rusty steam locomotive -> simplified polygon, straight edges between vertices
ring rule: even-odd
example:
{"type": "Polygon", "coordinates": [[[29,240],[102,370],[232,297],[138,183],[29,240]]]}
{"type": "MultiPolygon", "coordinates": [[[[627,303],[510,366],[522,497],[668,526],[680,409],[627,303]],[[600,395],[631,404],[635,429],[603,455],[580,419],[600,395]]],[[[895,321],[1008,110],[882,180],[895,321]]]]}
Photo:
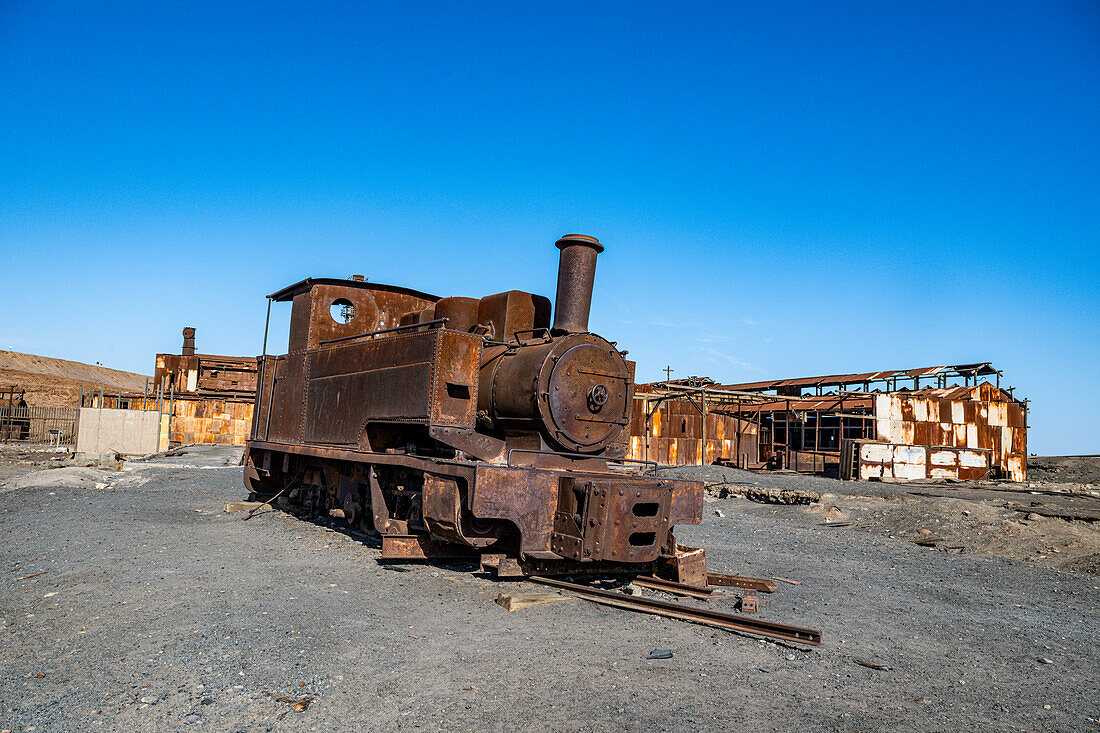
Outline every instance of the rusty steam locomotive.
{"type": "MultiPolygon", "coordinates": [[[[652,573],[664,561],[676,568],[680,555],[672,532],[674,525],[701,522],[702,483],[654,476],[626,460],[633,392],[633,365],[614,343],[588,330],[596,258],[604,247],[593,237],[569,234],[555,243],[561,253],[552,323],[549,298],[515,290],[481,298],[437,297],[411,289],[353,279],[306,279],[268,296],[270,302],[292,302],[288,354],[262,357],[245,473],[245,485],[255,498],[280,496],[307,513],[332,516],[380,536],[384,559],[472,555],[503,576],[619,571],[652,573]]],[[[705,585],[705,569],[695,568],[690,574],[705,585]]]]}

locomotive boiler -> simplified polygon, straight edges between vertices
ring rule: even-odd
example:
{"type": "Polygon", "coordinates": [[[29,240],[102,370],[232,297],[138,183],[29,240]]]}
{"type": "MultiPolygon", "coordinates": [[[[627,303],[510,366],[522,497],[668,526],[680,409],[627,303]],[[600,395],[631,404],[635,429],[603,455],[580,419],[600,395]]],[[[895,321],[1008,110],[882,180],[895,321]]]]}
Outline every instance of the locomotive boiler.
{"type": "Polygon", "coordinates": [[[705,583],[705,569],[687,566],[672,534],[675,525],[701,522],[702,483],[650,475],[642,462],[626,462],[635,368],[618,346],[588,329],[596,260],[603,247],[593,236],[567,235],[555,243],[560,252],[556,300],[515,290],[479,298],[435,296],[407,288],[354,279],[305,279],[268,296],[270,303],[292,302],[288,354],[261,356],[251,435],[246,452],[245,485],[255,499],[281,496],[305,513],[330,516],[381,537],[383,559],[416,559],[462,555],[478,556],[500,576],[656,571],[661,563],[679,570],[679,579],[705,583]]]}

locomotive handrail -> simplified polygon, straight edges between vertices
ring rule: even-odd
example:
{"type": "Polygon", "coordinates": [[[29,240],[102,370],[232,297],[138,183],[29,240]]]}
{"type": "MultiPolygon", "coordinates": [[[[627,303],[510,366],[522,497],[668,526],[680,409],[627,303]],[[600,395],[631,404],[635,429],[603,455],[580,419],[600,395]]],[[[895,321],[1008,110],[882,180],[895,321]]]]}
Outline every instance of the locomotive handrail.
{"type": "Polygon", "coordinates": [[[545,333],[545,338],[548,339],[552,338],[551,336],[550,329],[545,327],[537,327],[539,328],[524,329],[520,329],[513,332],[513,337],[515,337],[517,342],[519,341],[519,334],[530,333],[535,334],[541,331],[545,333]]]}
{"type": "Polygon", "coordinates": [[[401,325],[393,327],[360,334],[319,341],[317,345],[323,345],[351,340],[360,338],[371,337],[381,334],[396,332],[427,326],[446,324],[450,319],[446,317],[429,321],[401,325]]]}
{"type": "Polygon", "coordinates": [[[580,453],[530,449],[513,448],[508,450],[506,457],[506,462],[508,466],[512,466],[511,457],[513,453],[523,453],[543,455],[559,456],[610,461],[614,461],[622,463],[636,463],[653,466],[654,476],[659,465],[656,461],[638,459],[616,458],[610,458],[580,453]]]}

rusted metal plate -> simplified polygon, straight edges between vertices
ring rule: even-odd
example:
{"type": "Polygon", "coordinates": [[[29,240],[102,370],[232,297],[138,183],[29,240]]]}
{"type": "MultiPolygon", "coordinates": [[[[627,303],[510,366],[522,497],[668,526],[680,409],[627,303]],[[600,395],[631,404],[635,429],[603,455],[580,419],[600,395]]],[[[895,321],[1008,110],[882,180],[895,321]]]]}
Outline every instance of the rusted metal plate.
{"type": "Polygon", "coordinates": [[[702,520],[703,493],[704,487],[703,482],[690,481],[671,482],[671,498],[668,516],[670,525],[689,524],[699,524],[702,520]]]}
{"type": "Polygon", "coordinates": [[[290,352],[318,348],[325,341],[398,326],[402,315],[409,311],[433,306],[438,298],[409,289],[351,280],[320,279],[304,281],[271,296],[275,301],[293,299],[290,335],[290,352]]]}
{"type": "Polygon", "coordinates": [[[479,372],[482,349],[482,339],[475,335],[447,330],[436,331],[436,347],[432,380],[431,421],[433,425],[474,428],[479,384],[479,372]]]}
{"type": "Polygon", "coordinates": [[[547,298],[529,293],[514,290],[480,298],[477,317],[478,323],[486,326],[486,332],[489,337],[498,341],[512,341],[516,339],[516,334],[534,329],[548,329],[550,325],[550,302],[547,298]]]}
{"type": "Polygon", "coordinates": [[[258,433],[262,438],[282,442],[299,442],[304,402],[306,355],[301,353],[279,357],[275,362],[273,372],[274,382],[269,389],[267,403],[261,413],[256,414],[255,421],[260,429],[258,433]]]}
{"type": "Polygon", "coordinates": [[[777,586],[774,580],[721,574],[708,572],[707,577],[708,584],[712,586],[727,587],[734,587],[770,593],[776,591],[777,586]]]}
{"type": "Polygon", "coordinates": [[[668,482],[627,477],[591,478],[577,476],[563,486],[554,518],[554,529],[551,539],[551,550],[564,557],[580,561],[610,560],[617,562],[646,563],[657,559],[670,528],[669,510],[673,486],[668,482]]]}
{"type": "Polygon", "coordinates": [[[254,405],[249,402],[241,402],[203,398],[176,398],[171,406],[172,414],[170,425],[170,440],[178,443],[231,444],[241,445],[245,443],[250,436],[254,405]]]}
{"type": "Polygon", "coordinates": [[[447,543],[442,543],[426,535],[382,535],[381,560],[416,560],[469,557],[473,556],[472,552],[467,548],[447,543]]]}
{"type": "Polygon", "coordinates": [[[476,482],[470,491],[471,511],[478,519],[504,519],[510,521],[519,529],[521,538],[521,554],[551,550],[551,533],[553,529],[553,518],[558,502],[560,473],[534,469],[479,465],[477,469],[476,482]]]}
{"type": "Polygon", "coordinates": [[[671,562],[676,582],[692,586],[706,587],[708,583],[705,550],[682,545],[677,545],[671,562]]]}

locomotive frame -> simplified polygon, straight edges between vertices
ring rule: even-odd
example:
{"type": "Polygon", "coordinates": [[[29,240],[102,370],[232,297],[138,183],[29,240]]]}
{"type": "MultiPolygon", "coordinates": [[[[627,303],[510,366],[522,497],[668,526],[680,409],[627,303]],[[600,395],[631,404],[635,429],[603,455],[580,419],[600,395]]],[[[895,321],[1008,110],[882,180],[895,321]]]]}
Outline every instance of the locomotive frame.
{"type": "Polygon", "coordinates": [[[677,546],[672,527],[701,522],[703,484],[626,470],[648,462],[626,461],[634,366],[613,343],[587,329],[596,259],[603,247],[594,237],[568,235],[557,242],[560,258],[553,323],[548,298],[516,290],[480,298],[440,297],[406,288],[354,279],[305,279],[268,296],[268,326],[272,302],[292,302],[288,354],[268,356],[266,327],[250,438],[245,453],[245,484],[253,498],[281,497],[308,513],[331,516],[381,536],[383,560],[418,559],[459,555],[480,556],[483,565],[501,576],[634,572],[649,574],[670,566],[678,580],[706,585],[701,553],[685,553],[677,546]],[[350,317],[341,322],[329,313],[334,305],[350,317]]]}

